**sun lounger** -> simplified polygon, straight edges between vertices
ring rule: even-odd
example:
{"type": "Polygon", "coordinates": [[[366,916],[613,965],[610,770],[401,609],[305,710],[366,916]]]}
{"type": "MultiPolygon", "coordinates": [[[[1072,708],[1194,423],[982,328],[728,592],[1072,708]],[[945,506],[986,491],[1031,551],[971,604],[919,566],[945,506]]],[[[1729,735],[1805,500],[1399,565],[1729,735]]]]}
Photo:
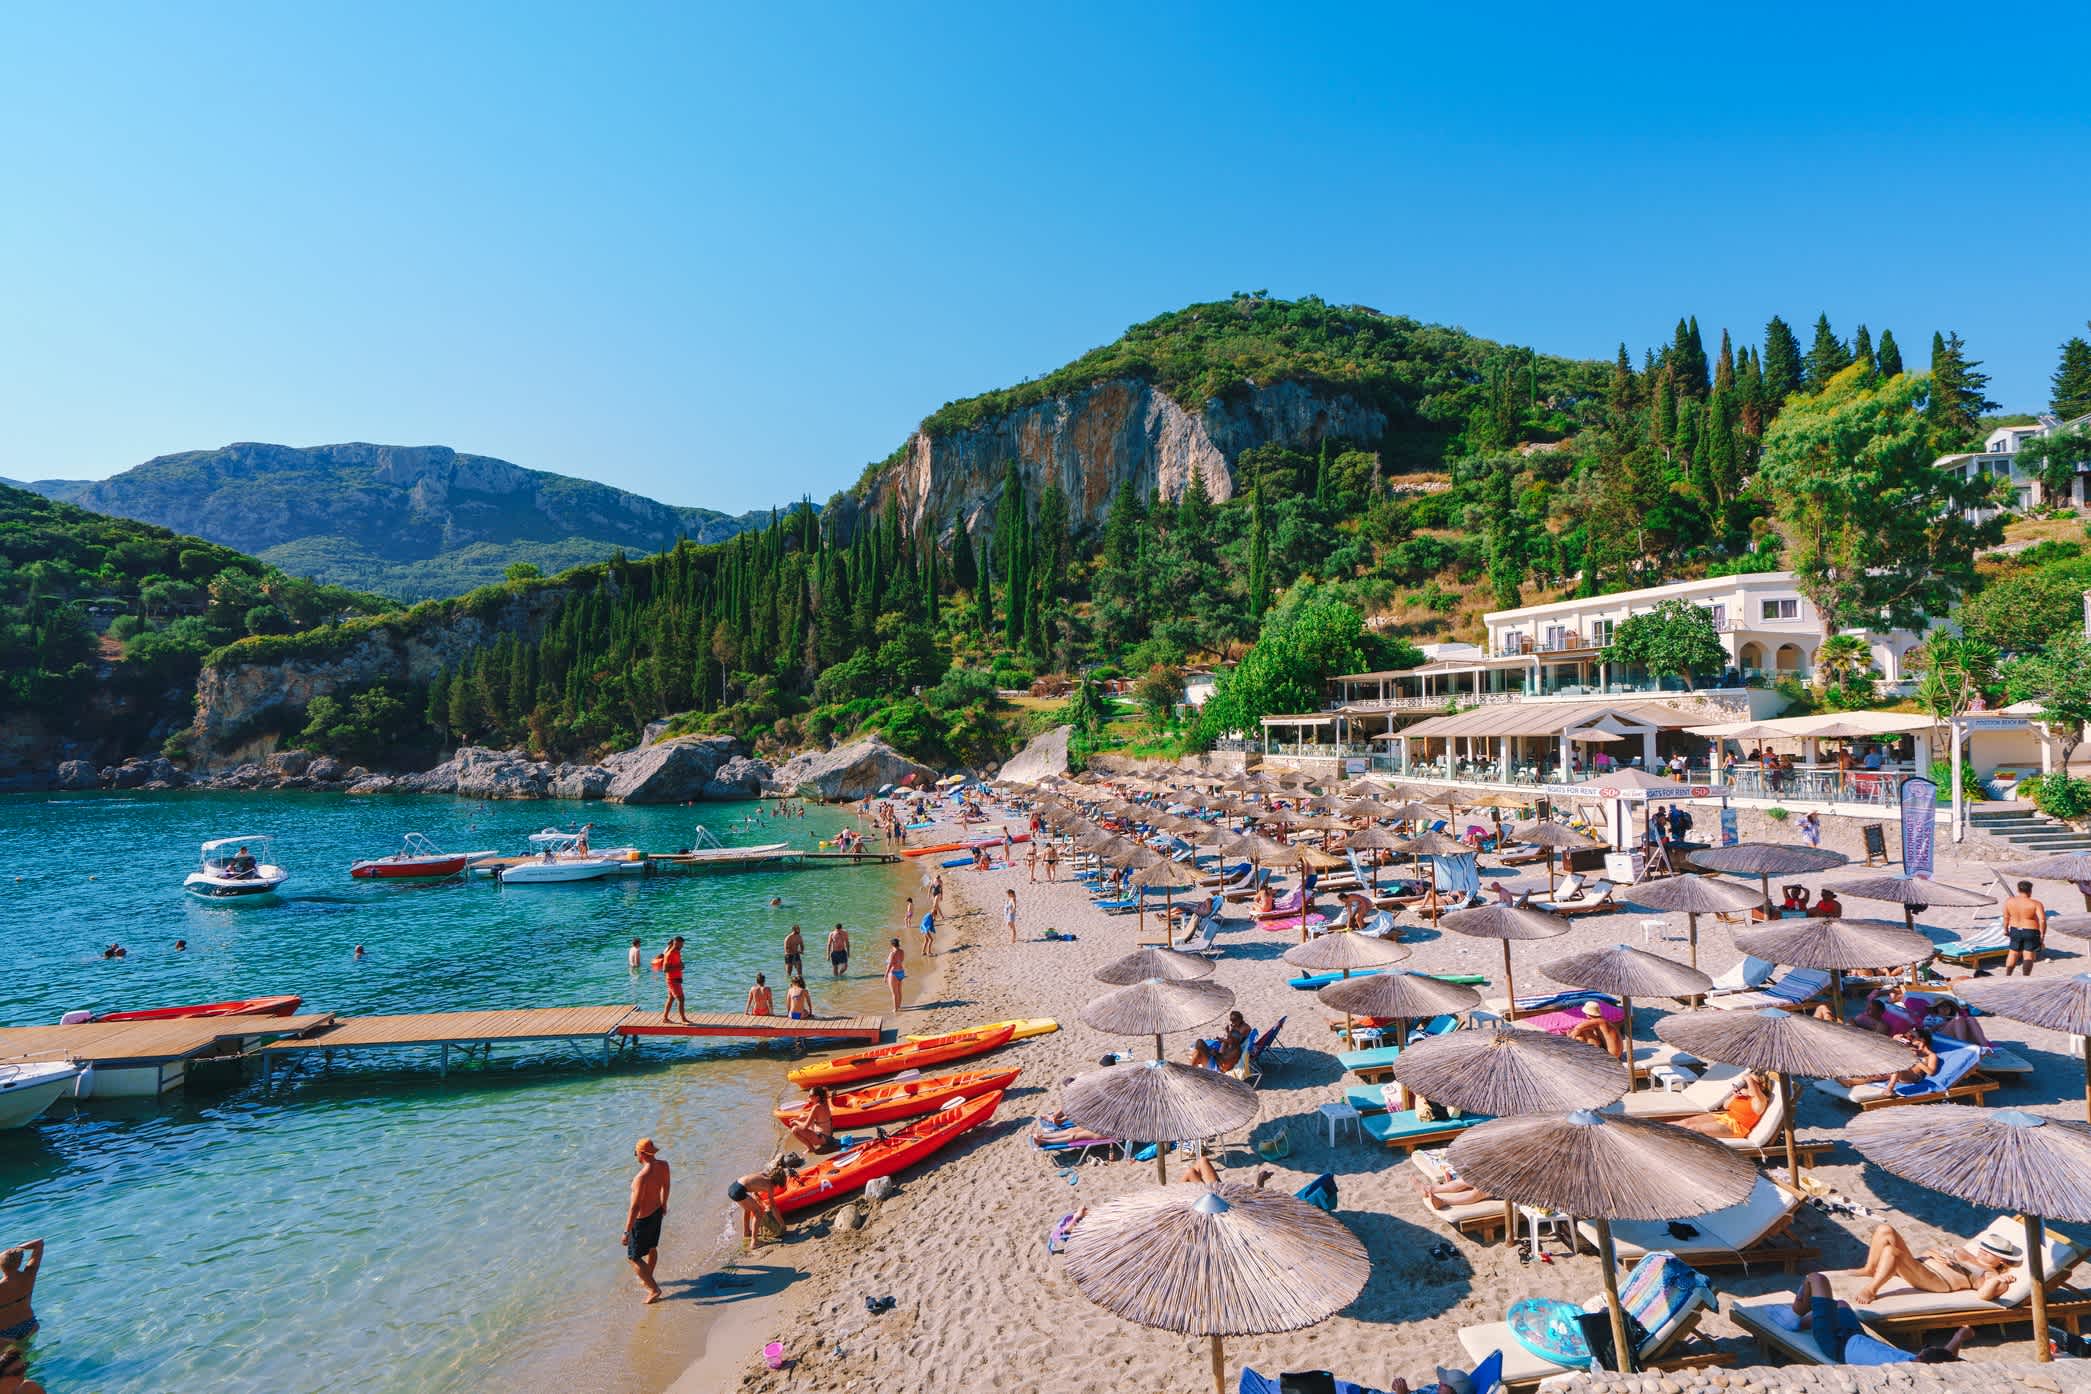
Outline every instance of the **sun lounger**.
{"type": "Polygon", "coordinates": [[[1549,849],[1545,847],[1525,844],[1518,844],[1500,853],[1498,860],[1502,865],[1515,866],[1538,864],[1546,861],[1549,849]]]}
{"type": "Polygon", "coordinates": [[[1534,900],[1531,904],[1531,908],[1558,915],[1574,916],[1619,908],[1619,903],[1614,900],[1615,885],[1610,881],[1601,879],[1591,884],[1580,896],[1573,899],[1534,900]]]}
{"type": "Polygon", "coordinates": [[[1401,1052],[1401,1046],[1381,1046],[1372,1048],[1341,1052],[1335,1057],[1344,1070],[1368,1082],[1382,1081],[1391,1077],[1392,1069],[1401,1052]]]}
{"type": "Polygon", "coordinates": [[[1389,1147],[1410,1151],[1417,1147],[1447,1142],[1475,1124],[1487,1120],[1480,1116],[1465,1116],[1458,1118],[1420,1119],[1414,1110],[1369,1115],[1361,1119],[1361,1129],[1366,1137],[1389,1147]]]}
{"type": "MultiPolygon", "coordinates": [[[[1680,1238],[1666,1223],[1649,1221],[1615,1221],[1611,1227],[1616,1252],[1621,1262],[1636,1262],[1653,1252],[1666,1251],[1697,1268],[1776,1266],[1790,1274],[1819,1256],[1819,1250],[1803,1245],[1789,1233],[1806,1199],[1800,1192],[1760,1174],[1749,1197],[1739,1204],[1679,1223],[1697,1234],[1680,1238]]],[[[1577,1232],[1592,1249],[1598,1248],[1596,1225],[1579,1219],[1577,1232]]]]}
{"type": "Polygon", "coordinates": [[[1248,1044],[1237,1072],[1238,1076],[1253,1085],[1259,1083],[1266,1071],[1281,1062],[1274,1049],[1274,1044],[1288,1017],[1281,1016],[1268,1030],[1248,1044]]]}
{"type": "MultiPolygon", "coordinates": [[[[1468,1386],[1473,1394],[1496,1394],[1501,1386],[1501,1353],[1492,1353],[1489,1357],[1475,1364],[1468,1376],[1468,1386]]],[[[1264,1376],[1244,1366],[1240,1376],[1238,1394],[1281,1394],[1281,1384],[1278,1378],[1264,1376]]],[[[1378,1391],[1346,1380],[1336,1379],[1333,1383],[1333,1394],[1382,1394],[1378,1391]]]]}
{"type": "Polygon", "coordinates": [[[1908,1104],[1932,1103],[1948,1099],[1966,1100],[1981,1105],[1986,1095],[1998,1087],[1996,1082],[1976,1072],[1982,1055],[1978,1047],[1957,1045],[1943,1048],[1934,1040],[1934,1050],[1940,1063],[1934,1075],[1918,1082],[1893,1085],[1871,1084],[1848,1085],[1834,1080],[1817,1080],[1813,1087],[1821,1093],[1864,1110],[1908,1104]]]}
{"type": "MultiPolygon", "coordinates": [[[[1873,1301],[1858,1304],[1851,1296],[1864,1280],[1842,1271],[1830,1273],[1833,1294],[1851,1303],[1861,1322],[1891,1337],[1921,1337],[1928,1332],[1949,1331],[1960,1326],[2002,1326],[2031,1320],[2027,1303],[2032,1287],[2028,1269],[2022,1264],[2013,1270],[2014,1281],[1995,1301],[1976,1298],[1970,1292],[1928,1293],[1905,1287],[1884,1289],[1873,1301]]],[[[2045,1232],[2042,1269],[2048,1280],[2048,1317],[2074,1334],[2085,1315],[2091,1315],[2091,1294],[2068,1286],[2063,1281],[2091,1250],[2083,1237],[2059,1231],[2051,1226],[2045,1232]]],[[[1998,1216],[1969,1242],[1978,1244],[1986,1237],[1995,1237],[2016,1246],[2024,1243],[2024,1221],[2019,1215],[1998,1216]]]]}
{"type": "Polygon", "coordinates": [[[2030,1077],[2035,1070],[2032,1063],[2008,1048],[1997,1046],[1982,1049],[1977,1069],[1985,1076],[2003,1082],[2013,1082],[2030,1077]]]}
{"type": "MultiPolygon", "coordinates": [[[[1833,1365],[1816,1338],[1812,1328],[1800,1328],[1792,1310],[1793,1294],[1784,1290],[1754,1296],[1731,1298],[1726,1315],[1753,1340],[1765,1356],[1777,1355],[1788,1362],[1809,1365],[1833,1365]]],[[[1873,1335],[1877,1341],[1884,1338],[1864,1329],[1861,1334],[1873,1335]]]]}
{"type": "Polygon", "coordinates": [[[1776,965],[1767,960],[1745,955],[1740,962],[1714,977],[1707,998],[1731,993],[1754,991],[1764,986],[1771,979],[1776,965]]]}
{"type": "Polygon", "coordinates": [[[1251,876],[1240,882],[1225,888],[1221,893],[1228,902],[1235,902],[1251,899],[1271,877],[1271,869],[1267,867],[1258,867],[1251,876]]]}
{"type": "Polygon", "coordinates": [[[1502,1201],[1495,1199],[1454,1204],[1442,1204],[1426,1196],[1419,1196],[1419,1201],[1425,1213],[1432,1221],[1451,1227],[1455,1232],[1486,1240],[1501,1234],[1505,1225],[1505,1207],[1502,1201]]]}
{"type": "Polygon", "coordinates": [[[1956,965],[1973,969],[1988,963],[2002,961],[2010,952],[2001,917],[1979,922],[1976,929],[1960,940],[1939,946],[1936,952],[1936,958],[1956,965]]]}
{"type": "Polygon", "coordinates": [[[1086,1160],[1091,1152],[1101,1149],[1106,1150],[1122,1147],[1123,1143],[1118,1140],[1089,1138],[1055,1141],[1052,1135],[1057,1132],[1072,1134],[1080,1130],[1072,1123],[1056,1125],[1038,1118],[1034,1123],[1035,1132],[1028,1139],[1033,1149],[1045,1155],[1072,1157],[1078,1163],[1086,1160]],[[1035,1133],[1044,1133],[1042,1138],[1035,1133]]]}
{"type": "Polygon", "coordinates": [[[1594,1001],[1616,1008],[1620,1006],[1619,1000],[1612,995],[1585,989],[1566,989],[1557,992],[1519,996],[1513,1006],[1509,998],[1484,999],[1483,1008],[1501,1017],[1519,1019],[1566,1009],[1579,1009],[1584,1003],[1594,1001]]]}
{"type": "MultiPolygon", "coordinates": [[[[1621,1285],[1622,1306],[1649,1332],[1635,1354],[1634,1363],[1643,1371],[1729,1364],[1733,1356],[1715,1348],[1686,1346],[1704,1313],[1717,1309],[1717,1300],[1701,1276],[1681,1261],[1660,1251],[1645,1256],[1621,1285]]],[[[1477,1359],[1481,1352],[1502,1351],[1504,1363],[1502,1377],[1506,1388],[1533,1388],[1546,1379],[1569,1372],[1571,1367],[1540,1355],[1521,1342],[1507,1320],[1463,1328],[1458,1335],[1463,1348],[1477,1359]]],[[[1583,1304],[1584,1311],[1603,1311],[1605,1304],[1601,1293],[1583,1304]]]]}
{"type": "Polygon", "coordinates": [[[1751,1010],[1772,1006],[1789,1010],[1810,1005],[1829,991],[1831,974],[1826,970],[1794,967],[1761,990],[1710,995],[1707,999],[1707,1006],[1730,1010],[1751,1010]]]}

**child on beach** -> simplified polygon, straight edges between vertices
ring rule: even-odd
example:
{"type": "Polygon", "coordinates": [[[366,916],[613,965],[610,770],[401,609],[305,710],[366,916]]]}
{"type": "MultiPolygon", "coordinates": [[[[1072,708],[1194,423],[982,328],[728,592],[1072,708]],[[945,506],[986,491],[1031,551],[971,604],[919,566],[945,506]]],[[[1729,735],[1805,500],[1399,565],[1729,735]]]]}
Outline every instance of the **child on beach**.
{"type": "Polygon", "coordinates": [[[1018,942],[1017,918],[1018,914],[1016,893],[1013,888],[1007,888],[1003,914],[1004,920],[1009,931],[1010,941],[1013,945],[1018,942]]]}
{"type": "Polygon", "coordinates": [[[767,1230],[781,1238],[785,1221],[775,1205],[775,1192],[792,1174],[781,1166],[767,1171],[750,1173],[729,1184],[726,1195],[742,1209],[741,1229],[746,1249],[753,1252],[767,1230]]]}
{"type": "Polygon", "coordinates": [[[662,1020],[666,1025],[671,1010],[680,1010],[682,1024],[689,1024],[683,984],[684,965],[681,951],[685,936],[678,935],[671,938],[662,957],[662,968],[666,976],[667,995],[662,1020]]]}
{"type": "Polygon", "coordinates": [[[934,956],[936,927],[934,905],[931,910],[925,912],[920,922],[921,938],[921,952],[926,956],[934,956]]]}

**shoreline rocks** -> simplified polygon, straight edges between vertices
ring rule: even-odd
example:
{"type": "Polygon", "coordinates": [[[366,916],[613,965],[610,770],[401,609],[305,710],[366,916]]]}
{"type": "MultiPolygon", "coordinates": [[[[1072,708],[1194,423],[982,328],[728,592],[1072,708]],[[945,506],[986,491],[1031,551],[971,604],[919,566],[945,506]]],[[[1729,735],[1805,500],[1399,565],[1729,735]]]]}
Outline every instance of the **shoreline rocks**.
{"type": "Polygon", "coordinates": [[[898,785],[911,777],[915,788],[929,788],[937,782],[938,772],[897,752],[881,738],[874,736],[826,751],[801,753],[778,767],[771,776],[768,792],[776,795],[813,797],[826,801],[847,801],[860,799],[887,785],[898,785]]]}

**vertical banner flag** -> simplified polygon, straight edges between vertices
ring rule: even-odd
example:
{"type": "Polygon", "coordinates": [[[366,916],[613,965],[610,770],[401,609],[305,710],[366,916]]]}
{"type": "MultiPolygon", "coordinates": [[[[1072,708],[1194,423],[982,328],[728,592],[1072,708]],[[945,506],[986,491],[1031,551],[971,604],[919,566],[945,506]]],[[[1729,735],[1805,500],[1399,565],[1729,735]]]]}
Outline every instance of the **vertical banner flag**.
{"type": "Polygon", "coordinates": [[[1900,787],[1902,857],[1905,875],[1930,875],[1933,871],[1936,830],[1937,786],[1932,780],[1913,776],[1904,779],[1900,787]]]}

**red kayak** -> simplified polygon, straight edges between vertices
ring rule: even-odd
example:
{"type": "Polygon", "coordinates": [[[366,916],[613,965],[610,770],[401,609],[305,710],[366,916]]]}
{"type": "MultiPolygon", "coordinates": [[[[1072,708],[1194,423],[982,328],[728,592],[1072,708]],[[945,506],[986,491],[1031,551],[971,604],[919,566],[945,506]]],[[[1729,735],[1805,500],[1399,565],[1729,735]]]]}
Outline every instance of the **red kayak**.
{"type": "Polygon", "coordinates": [[[991,1117],[1004,1097],[1000,1090],[935,1112],[884,1138],[869,1141],[801,1170],[774,1193],[779,1212],[787,1213],[850,1195],[872,1180],[901,1170],[930,1156],[991,1117]]]}
{"type": "MultiPolygon", "coordinates": [[[[1021,1074],[1015,1068],[998,1071],[977,1071],[900,1081],[832,1094],[829,1099],[833,1125],[837,1130],[870,1127],[936,1111],[952,1099],[965,1099],[992,1092],[1005,1091],[1021,1074]]],[[[777,1119],[788,1127],[802,1123],[809,1114],[811,1102],[803,1101],[775,1109],[777,1119]]]]}
{"type": "Polygon", "coordinates": [[[233,1001],[99,1014],[90,1019],[97,1022],[132,1022],[242,1016],[287,1017],[294,1014],[303,1001],[298,995],[279,995],[233,1001]]]}

